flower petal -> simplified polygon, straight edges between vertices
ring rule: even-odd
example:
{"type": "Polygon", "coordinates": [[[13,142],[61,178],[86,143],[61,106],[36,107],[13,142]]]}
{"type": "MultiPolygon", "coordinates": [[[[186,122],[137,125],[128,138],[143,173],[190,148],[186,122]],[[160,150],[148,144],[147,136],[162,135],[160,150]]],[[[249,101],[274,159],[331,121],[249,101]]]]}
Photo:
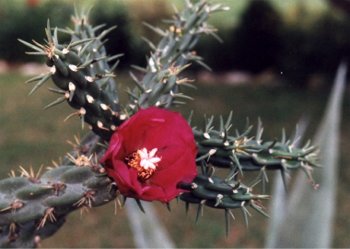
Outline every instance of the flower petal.
{"type": "Polygon", "coordinates": [[[197,151],[192,129],[184,118],[180,114],[170,111],[153,107],[144,110],[141,110],[121,125],[113,135],[111,139],[109,147],[101,161],[106,167],[108,175],[116,181],[119,189],[123,195],[150,201],[157,200],[164,202],[168,202],[179,194],[181,190],[177,188],[177,184],[181,181],[191,182],[197,173],[195,161],[197,151]],[[139,152],[141,168],[155,170],[149,178],[143,179],[139,179],[136,167],[129,167],[125,162],[126,158],[134,152],[139,152]]]}

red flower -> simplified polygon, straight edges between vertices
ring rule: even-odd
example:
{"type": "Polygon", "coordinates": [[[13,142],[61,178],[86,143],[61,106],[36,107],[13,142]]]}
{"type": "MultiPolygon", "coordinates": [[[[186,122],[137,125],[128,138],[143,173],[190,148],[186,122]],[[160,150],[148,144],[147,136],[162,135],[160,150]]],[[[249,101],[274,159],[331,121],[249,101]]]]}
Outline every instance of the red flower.
{"type": "Polygon", "coordinates": [[[108,175],[114,179],[121,193],[126,196],[150,201],[157,200],[164,202],[168,202],[177,196],[183,191],[177,188],[178,182],[191,182],[197,174],[195,160],[197,151],[192,130],[185,119],[181,115],[177,113],[162,109],[152,107],[147,109],[141,110],[121,125],[113,135],[110,141],[109,147],[101,161],[105,166],[108,175]]]}

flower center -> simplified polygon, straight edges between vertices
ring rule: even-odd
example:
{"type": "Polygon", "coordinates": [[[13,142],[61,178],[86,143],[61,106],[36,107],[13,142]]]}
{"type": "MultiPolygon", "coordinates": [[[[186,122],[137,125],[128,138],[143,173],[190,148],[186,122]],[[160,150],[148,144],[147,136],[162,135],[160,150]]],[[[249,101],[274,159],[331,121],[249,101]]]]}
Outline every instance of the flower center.
{"type": "Polygon", "coordinates": [[[131,154],[132,155],[126,158],[127,165],[131,167],[136,169],[138,173],[138,178],[143,181],[147,180],[148,179],[152,176],[161,160],[161,158],[156,156],[157,150],[159,149],[155,148],[153,149],[148,152],[146,148],[143,148],[131,154]]]}

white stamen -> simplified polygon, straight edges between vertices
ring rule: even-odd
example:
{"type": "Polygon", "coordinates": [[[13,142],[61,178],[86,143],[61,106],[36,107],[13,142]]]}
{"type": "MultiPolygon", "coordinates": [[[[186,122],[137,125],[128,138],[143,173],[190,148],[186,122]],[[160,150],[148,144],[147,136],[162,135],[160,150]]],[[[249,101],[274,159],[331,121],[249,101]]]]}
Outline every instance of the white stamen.
{"type": "Polygon", "coordinates": [[[142,148],[144,149],[138,150],[138,153],[140,157],[140,166],[144,168],[145,169],[150,169],[148,168],[155,169],[156,169],[157,165],[156,164],[161,161],[161,158],[154,155],[157,153],[158,149],[156,148],[152,149],[149,153],[146,148],[142,148]]]}

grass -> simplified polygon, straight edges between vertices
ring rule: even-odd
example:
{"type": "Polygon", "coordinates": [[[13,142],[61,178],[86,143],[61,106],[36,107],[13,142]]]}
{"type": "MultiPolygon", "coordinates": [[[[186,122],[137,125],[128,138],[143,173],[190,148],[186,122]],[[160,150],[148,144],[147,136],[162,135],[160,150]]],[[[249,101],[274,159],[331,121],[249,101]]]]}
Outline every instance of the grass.
{"type": "MultiPolygon", "coordinates": [[[[65,140],[71,140],[75,134],[82,134],[78,121],[74,118],[64,122],[64,118],[73,111],[64,104],[45,111],[41,108],[56,97],[47,91],[44,87],[31,96],[26,96],[31,88],[23,83],[27,78],[16,73],[0,74],[0,178],[5,178],[10,170],[18,168],[18,165],[38,167],[42,165],[47,166],[71,149],[65,140]]],[[[202,125],[203,121],[203,114],[219,114],[228,115],[230,110],[234,110],[234,126],[242,130],[247,116],[255,125],[259,116],[263,122],[265,129],[264,139],[280,138],[282,127],[285,127],[288,134],[292,135],[295,125],[301,116],[306,113],[310,118],[310,124],[306,137],[311,138],[323,113],[325,104],[329,93],[327,89],[300,90],[286,86],[277,87],[247,86],[234,87],[219,85],[204,85],[200,84],[197,91],[190,92],[196,100],[181,108],[181,112],[187,117],[192,109],[194,113],[193,124],[202,125]]],[[[203,217],[195,225],[195,215],[196,209],[193,205],[186,217],[183,203],[173,201],[171,214],[160,204],[155,204],[162,222],[169,231],[170,236],[178,247],[260,247],[264,245],[265,228],[268,222],[265,218],[253,211],[248,230],[246,229],[240,212],[235,210],[236,221],[232,223],[229,237],[225,237],[224,215],[222,211],[205,208],[203,217]]],[[[56,235],[42,242],[43,247],[134,247],[127,218],[124,210],[120,209],[115,217],[113,203],[92,210],[82,215],[78,212],[71,214],[63,228],[56,235]]],[[[335,231],[334,247],[347,247],[350,243],[350,238],[346,235],[350,232],[349,193],[350,171],[347,166],[350,162],[349,150],[350,132],[347,128],[350,124],[350,103],[349,92],[347,90],[343,110],[340,169],[338,188],[337,213],[335,231]]]]}

